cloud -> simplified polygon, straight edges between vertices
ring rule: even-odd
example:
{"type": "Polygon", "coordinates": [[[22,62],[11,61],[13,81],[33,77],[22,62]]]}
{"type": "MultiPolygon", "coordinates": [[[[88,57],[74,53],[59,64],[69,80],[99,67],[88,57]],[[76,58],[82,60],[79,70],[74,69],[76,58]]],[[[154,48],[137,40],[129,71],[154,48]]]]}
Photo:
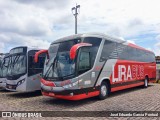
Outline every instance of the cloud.
{"type": "Polygon", "coordinates": [[[4,51],[5,47],[4,43],[1,43],[0,46],[0,53],[7,53],[4,51]]]}
{"type": "Polygon", "coordinates": [[[78,16],[78,33],[95,32],[100,32],[105,33],[108,35],[121,37],[133,43],[139,44],[143,47],[153,49],[158,54],[160,54],[158,51],[159,47],[160,40],[158,35],[160,34],[160,16],[157,11],[160,11],[159,0],[124,0],[119,1],[117,0],[101,0],[101,2],[98,0],[67,0],[29,0],[1,0],[0,3],[0,39],[2,46],[2,51],[6,51],[13,47],[15,47],[18,45],[23,45],[36,46],[37,44],[41,47],[46,46],[46,47],[53,41],[59,38],[69,35],[74,34],[74,16],[72,15],[71,8],[75,6],[77,3],[81,5],[80,10],[78,16]]]}
{"type": "Polygon", "coordinates": [[[156,56],[160,56],[160,44],[155,46],[153,46],[155,47],[151,49],[155,54],[156,56]]]}
{"type": "Polygon", "coordinates": [[[157,35],[156,38],[157,41],[160,41],[160,35],[157,35]]]}
{"type": "Polygon", "coordinates": [[[39,7],[47,9],[54,9],[58,8],[63,9],[64,7],[65,6],[69,4],[67,3],[71,1],[70,0],[66,1],[66,0],[61,1],[63,0],[54,0],[54,3],[53,0],[13,0],[19,3],[28,5],[32,5],[36,7],[39,7]]]}
{"type": "Polygon", "coordinates": [[[59,0],[55,1],[49,0],[42,1],[44,0],[34,0],[30,1],[30,0],[25,1],[21,0],[10,0],[6,1],[0,1],[0,8],[1,6],[0,13],[0,24],[1,22],[0,29],[0,35],[1,47],[0,52],[9,52],[10,49],[14,47],[25,45],[30,46],[38,46],[41,48],[48,48],[50,43],[54,40],[54,33],[58,33],[59,32],[55,31],[53,26],[61,26],[68,28],[70,27],[66,25],[70,20],[70,19],[67,14],[64,14],[67,12],[61,12],[63,7],[65,9],[69,4],[69,2],[63,1],[59,2],[59,0]]]}
{"type": "Polygon", "coordinates": [[[21,46],[36,47],[43,49],[47,49],[49,47],[50,43],[50,42],[44,39],[42,39],[38,37],[37,38],[28,36],[26,37],[22,36],[24,35],[14,34],[10,35],[12,34],[9,35],[11,40],[9,41],[5,44],[4,45],[3,41],[1,45],[3,45],[1,49],[1,52],[10,52],[8,51],[14,47],[21,46]]]}
{"type": "MultiPolygon", "coordinates": [[[[4,32],[15,33],[23,35],[38,36],[40,36],[48,34],[51,32],[50,28],[50,24],[48,20],[44,16],[36,15],[39,14],[44,11],[35,8],[33,7],[26,6],[20,5],[18,3],[16,11],[13,7],[13,6],[7,4],[7,5],[3,3],[1,12],[0,17],[0,23],[3,23],[0,26],[0,32],[4,32]],[[35,13],[32,12],[34,11],[35,13]]],[[[11,4],[15,4],[12,0],[11,4]]]]}
{"type": "Polygon", "coordinates": [[[155,41],[153,46],[149,46],[153,48],[149,48],[155,53],[156,56],[160,56],[160,35],[159,33],[156,37],[155,35],[155,39],[156,43],[155,41]]]}
{"type": "Polygon", "coordinates": [[[0,34],[0,37],[1,43],[4,42],[9,42],[11,40],[10,37],[4,34],[0,34]]]}

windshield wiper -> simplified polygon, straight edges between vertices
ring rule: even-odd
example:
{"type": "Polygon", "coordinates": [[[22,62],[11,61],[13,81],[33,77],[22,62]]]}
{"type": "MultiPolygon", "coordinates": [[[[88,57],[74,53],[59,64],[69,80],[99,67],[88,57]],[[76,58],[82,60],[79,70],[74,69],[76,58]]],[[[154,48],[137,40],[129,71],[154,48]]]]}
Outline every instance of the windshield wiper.
{"type": "Polygon", "coordinates": [[[51,67],[55,68],[54,67],[54,65],[56,58],[56,56],[53,61],[50,65],[44,76],[45,80],[50,72],[51,67]]]}
{"type": "Polygon", "coordinates": [[[47,77],[50,72],[50,70],[53,65],[53,63],[51,63],[49,67],[44,76],[44,78],[48,78],[47,77]]]}
{"type": "Polygon", "coordinates": [[[15,65],[20,57],[20,55],[19,55],[15,57],[13,64],[13,67],[15,65]]]}
{"type": "Polygon", "coordinates": [[[20,56],[21,55],[16,55],[18,56],[11,56],[11,62],[8,69],[10,69],[10,73],[8,73],[8,75],[12,75],[13,69],[20,56]],[[12,59],[12,57],[13,57],[13,58],[12,59]]]}

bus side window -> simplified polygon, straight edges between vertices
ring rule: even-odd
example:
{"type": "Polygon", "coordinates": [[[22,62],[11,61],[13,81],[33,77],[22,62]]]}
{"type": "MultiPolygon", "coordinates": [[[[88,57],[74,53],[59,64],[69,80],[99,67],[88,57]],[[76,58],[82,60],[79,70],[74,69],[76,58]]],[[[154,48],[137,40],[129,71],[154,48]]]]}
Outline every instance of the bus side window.
{"type": "Polygon", "coordinates": [[[104,61],[108,59],[112,59],[117,58],[117,54],[116,43],[108,40],[105,40],[105,42],[103,46],[102,53],[101,52],[100,62],[104,61]]]}
{"type": "Polygon", "coordinates": [[[87,71],[91,68],[91,64],[90,60],[91,62],[90,57],[90,52],[82,51],[81,52],[79,58],[78,70],[78,74],[81,74],[87,71]]]}
{"type": "Polygon", "coordinates": [[[85,40],[83,42],[92,44],[92,45],[90,49],[91,65],[91,67],[93,67],[97,54],[100,44],[102,40],[101,38],[91,37],[87,37],[83,39],[85,40]]]}
{"type": "Polygon", "coordinates": [[[151,62],[155,62],[156,60],[155,61],[155,57],[154,53],[149,53],[150,56],[149,59],[150,57],[149,61],[151,62]]]}

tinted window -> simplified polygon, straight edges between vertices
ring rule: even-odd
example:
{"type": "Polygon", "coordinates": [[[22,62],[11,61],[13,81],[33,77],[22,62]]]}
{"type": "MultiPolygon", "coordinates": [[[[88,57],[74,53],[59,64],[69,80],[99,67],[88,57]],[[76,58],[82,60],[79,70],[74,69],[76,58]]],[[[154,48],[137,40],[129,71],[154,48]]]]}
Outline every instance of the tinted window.
{"type": "Polygon", "coordinates": [[[3,60],[2,62],[1,60],[0,73],[0,77],[6,77],[7,73],[7,69],[9,61],[9,57],[5,57],[3,60]]]}
{"type": "MultiPolygon", "coordinates": [[[[128,50],[129,52],[129,50],[126,45],[120,44],[122,43],[117,43],[117,48],[118,58],[123,60],[128,59],[129,54],[128,50]]],[[[132,51],[132,50],[131,49],[131,51],[132,51]]]]}
{"type": "Polygon", "coordinates": [[[146,60],[144,61],[149,62],[155,62],[155,55],[153,53],[147,52],[146,53],[146,60]]]}
{"type": "Polygon", "coordinates": [[[85,51],[81,51],[78,64],[78,73],[80,74],[90,69],[90,52],[85,51]]]}
{"type": "Polygon", "coordinates": [[[143,50],[127,46],[123,45],[124,47],[124,48],[121,53],[119,52],[121,54],[118,54],[118,58],[124,60],[138,61],[143,62],[155,62],[155,55],[153,53],[143,50]]]}
{"type": "Polygon", "coordinates": [[[98,49],[102,40],[101,38],[91,37],[87,37],[85,38],[84,39],[84,43],[88,43],[92,44],[92,46],[89,51],[90,52],[91,62],[91,67],[93,66],[98,50],[98,49]]]}
{"type": "Polygon", "coordinates": [[[156,60],[155,61],[155,57],[154,53],[150,53],[150,60],[151,62],[155,62],[156,60]]]}
{"type": "Polygon", "coordinates": [[[27,51],[27,47],[17,47],[15,48],[14,48],[10,50],[10,54],[15,54],[19,53],[23,54],[24,52],[24,55],[27,51]]]}
{"type": "Polygon", "coordinates": [[[117,52],[116,43],[111,41],[105,40],[104,46],[103,47],[100,61],[104,61],[102,60],[106,59],[104,60],[109,59],[117,58],[117,52]]]}
{"type": "Polygon", "coordinates": [[[44,62],[45,58],[45,54],[41,54],[38,58],[38,62],[36,64],[34,61],[34,56],[37,51],[38,50],[31,50],[30,52],[29,50],[28,57],[28,76],[35,75],[33,74],[41,73],[43,70],[44,62]]]}
{"type": "Polygon", "coordinates": [[[58,52],[70,51],[71,47],[76,44],[80,42],[80,40],[76,39],[74,40],[72,40],[60,43],[58,50],[58,52]]]}
{"type": "Polygon", "coordinates": [[[136,53],[138,53],[136,48],[128,47],[127,45],[128,56],[125,56],[129,59],[127,60],[136,61],[140,61],[138,59],[141,57],[136,53]]]}

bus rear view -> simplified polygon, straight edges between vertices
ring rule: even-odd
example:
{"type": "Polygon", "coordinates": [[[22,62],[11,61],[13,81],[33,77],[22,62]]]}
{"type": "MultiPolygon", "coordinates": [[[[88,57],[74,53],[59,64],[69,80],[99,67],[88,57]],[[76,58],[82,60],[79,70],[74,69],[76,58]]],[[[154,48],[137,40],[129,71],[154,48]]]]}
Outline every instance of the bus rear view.
{"type": "Polygon", "coordinates": [[[127,43],[126,41],[115,38],[101,34],[79,34],[60,39],[53,42],[50,46],[48,50],[43,50],[38,52],[35,56],[35,62],[39,61],[38,56],[43,53],[46,53],[46,58],[42,77],[41,82],[41,89],[43,95],[62,99],[73,100],[78,100],[95,96],[97,96],[101,99],[105,99],[108,95],[111,92],[129,88],[143,85],[141,86],[147,87],[149,82],[154,82],[156,74],[156,69],[155,58],[154,53],[145,49],[132,44],[127,43]]]}
{"type": "Polygon", "coordinates": [[[40,90],[40,74],[41,74],[43,69],[44,61],[45,56],[43,55],[39,56],[40,61],[38,63],[34,63],[34,57],[35,53],[40,49],[34,49],[36,48],[31,49],[25,46],[19,46],[21,47],[16,47],[10,50],[9,57],[9,64],[7,74],[6,89],[12,91],[31,91],[40,90]]]}

